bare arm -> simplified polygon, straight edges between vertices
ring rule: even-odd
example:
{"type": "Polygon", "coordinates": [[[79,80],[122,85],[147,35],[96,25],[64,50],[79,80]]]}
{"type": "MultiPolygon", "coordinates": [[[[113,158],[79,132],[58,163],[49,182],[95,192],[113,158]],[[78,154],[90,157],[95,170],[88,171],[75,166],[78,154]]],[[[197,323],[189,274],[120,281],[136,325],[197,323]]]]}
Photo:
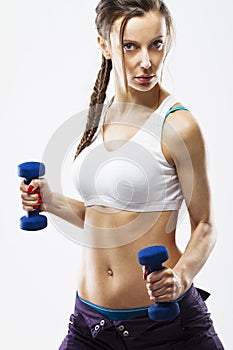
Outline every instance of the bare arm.
{"type": "Polygon", "coordinates": [[[210,192],[206,168],[205,149],[204,141],[199,126],[189,112],[180,111],[169,117],[164,127],[163,138],[168,153],[168,160],[174,164],[182,187],[183,193],[189,214],[191,226],[191,233],[190,238],[185,250],[173,270],[169,269],[155,274],[148,275],[148,290],[150,295],[158,301],[167,301],[178,298],[191,284],[194,278],[205,264],[216,242],[216,233],[213,227],[211,215],[211,203],[210,192]]]}
{"type": "Polygon", "coordinates": [[[203,138],[199,127],[197,123],[188,112],[183,112],[173,120],[170,116],[168,128],[168,138],[167,143],[177,170],[178,175],[182,188],[189,214],[191,226],[191,237],[182,256],[173,270],[180,275],[182,283],[185,289],[191,284],[195,276],[201,269],[207,260],[215,244],[216,238],[216,233],[214,229],[211,214],[211,198],[207,174],[206,165],[205,147],[203,138]]]}
{"type": "Polygon", "coordinates": [[[39,204],[41,205],[41,210],[46,211],[59,217],[81,228],[83,228],[84,221],[85,217],[85,207],[83,203],[79,201],[65,196],[59,193],[53,192],[51,190],[47,183],[46,179],[37,179],[31,181],[30,185],[26,185],[23,181],[20,186],[23,208],[24,210],[31,211],[35,210],[35,206],[39,204]],[[37,191],[38,187],[40,189],[40,193],[38,195],[37,191]]]}
{"type": "Polygon", "coordinates": [[[85,208],[83,202],[67,197],[59,193],[53,193],[53,199],[51,204],[47,206],[47,211],[73,224],[81,228],[83,228],[85,216],[85,208]]]}

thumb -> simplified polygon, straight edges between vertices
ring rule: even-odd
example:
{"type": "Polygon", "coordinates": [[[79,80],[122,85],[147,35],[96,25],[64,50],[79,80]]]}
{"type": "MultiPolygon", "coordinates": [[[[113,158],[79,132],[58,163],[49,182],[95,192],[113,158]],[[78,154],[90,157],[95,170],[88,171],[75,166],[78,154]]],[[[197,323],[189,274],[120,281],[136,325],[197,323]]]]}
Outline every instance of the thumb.
{"type": "Polygon", "coordinates": [[[39,179],[33,179],[29,184],[27,190],[28,193],[32,193],[33,192],[37,189],[38,189],[40,184],[39,183],[39,179]]]}

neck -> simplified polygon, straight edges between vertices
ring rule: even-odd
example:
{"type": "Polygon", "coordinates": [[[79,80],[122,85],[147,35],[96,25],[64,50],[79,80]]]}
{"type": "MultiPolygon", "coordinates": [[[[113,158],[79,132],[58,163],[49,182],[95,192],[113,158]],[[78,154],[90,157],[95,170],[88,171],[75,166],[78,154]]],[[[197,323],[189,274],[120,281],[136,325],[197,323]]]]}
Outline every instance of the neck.
{"type": "Polygon", "coordinates": [[[115,90],[117,91],[116,92],[114,100],[116,102],[121,102],[138,104],[138,105],[146,107],[153,110],[157,109],[161,101],[160,100],[161,95],[160,93],[162,89],[160,85],[158,83],[154,88],[149,91],[145,92],[138,91],[133,89],[129,88],[129,93],[115,90]]]}

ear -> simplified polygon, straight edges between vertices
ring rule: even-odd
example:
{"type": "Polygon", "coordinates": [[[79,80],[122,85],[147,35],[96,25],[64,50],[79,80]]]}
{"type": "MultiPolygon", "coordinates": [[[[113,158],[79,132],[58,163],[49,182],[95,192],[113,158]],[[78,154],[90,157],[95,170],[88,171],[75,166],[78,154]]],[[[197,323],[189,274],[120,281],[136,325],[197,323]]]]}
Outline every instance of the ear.
{"type": "Polygon", "coordinates": [[[109,48],[109,44],[102,36],[98,35],[97,39],[98,43],[99,46],[102,52],[102,53],[106,59],[111,59],[110,51],[109,48]]]}

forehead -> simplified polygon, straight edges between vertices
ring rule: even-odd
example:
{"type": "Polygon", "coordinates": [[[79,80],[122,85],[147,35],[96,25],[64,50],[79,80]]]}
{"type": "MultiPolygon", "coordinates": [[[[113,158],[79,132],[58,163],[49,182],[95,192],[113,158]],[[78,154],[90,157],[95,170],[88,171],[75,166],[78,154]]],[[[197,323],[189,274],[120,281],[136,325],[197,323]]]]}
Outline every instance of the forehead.
{"type": "MultiPolygon", "coordinates": [[[[161,36],[166,36],[167,29],[166,28],[166,22],[164,16],[157,11],[151,11],[146,13],[142,16],[133,17],[127,22],[124,33],[124,40],[133,40],[138,41],[147,39],[149,40],[161,36]]],[[[119,38],[120,29],[123,17],[116,20],[113,24],[110,35],[113,39],[119,38]]]]}

